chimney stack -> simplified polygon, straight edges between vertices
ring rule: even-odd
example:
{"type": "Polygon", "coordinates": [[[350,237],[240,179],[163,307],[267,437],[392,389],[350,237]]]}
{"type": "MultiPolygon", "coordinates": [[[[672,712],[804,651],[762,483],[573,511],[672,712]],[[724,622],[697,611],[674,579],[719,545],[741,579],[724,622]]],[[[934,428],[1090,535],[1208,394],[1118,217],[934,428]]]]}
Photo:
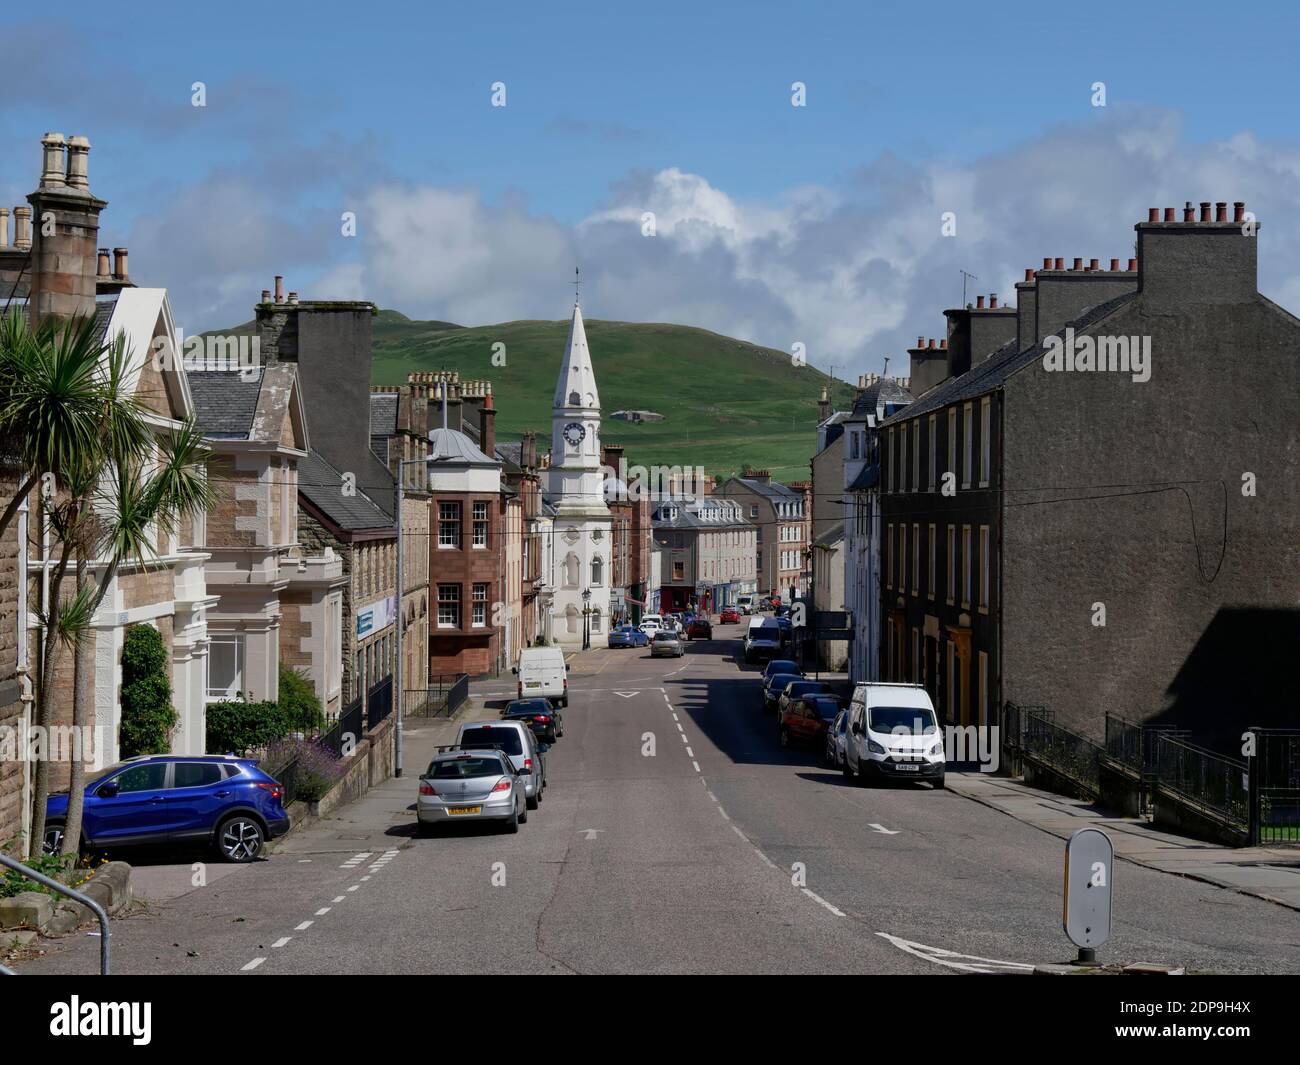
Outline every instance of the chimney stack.
{"type": "Polygon", "coordinates": [[[1227,202],[1216,202],[1216,222],[1223,223],[1228,222],[1227,209],[1227,202]]]}
{"type": "Polygon", "coordinates": [[[984,309],[984,295],[978,295],[976,299],[976,309],[984,309]]]}
{"type": "Polygon", "coordinates": [[[288,294],[287,305],[296,306],[299,302],[299,297],[297,291],[290,291],[288,294]]]}
{"type": "Polygon", "coordinates": [[[97,279],[102,279],[106,280],[112,277],[109,252],[107,248],[99,248],[97,254],[97,269],[96,273],[97,279]]]}
{"type": "Polygon", "coordinates": [[[495,410],[493,403],[490,382],[483,398],[483,404],[479,411],[480,445],[481,449],[488,458],[495,458],[495,410]]]}
{"type": "Polygon", "coordinates": [[[128,254],[128,249],[124,247],[117,247],[113,249],[114,261],[114,265],[113,274],[115,279],[125,281],[129,280],[128,254]]]}
{"type": "Polygon", "coordinates": [[[270,302],[271,296],[271,290],[262,290],[261,297],[261,303],[265,304],[270,302]]]}
{"type": "Polygon", "coordinates": [[[0,208],[0,249],[7,249],[10,243],[9,228],[9,209],[5,208],[0,208]]]}
{"type": "Polygon", "coordinates": [[[1059,271],[1064,269],[1064,259],[1061,257],[1057,257],[1054,261],[1054,269],[1059,271]]]}
{"type": "Polygon", "coordinates": [[[284,296],[283,279],[282,275],[274,275],[274,303],[279,304],[284,303],[284,296]]]}
{"type": "Polygon", "coordinates": [[[27,197],[31,209],[16,210],[22,239],[14,244],[31,248],[29,300],[33,323],[49,318],[66,320],[94,315],[97,286],[99,216],[107,203],[92,196],[87,188],[86,162],[90,142],[84,137],[74,137],[70,145],[61,133],[48,133],[42,138],[43,166],[39,187],[27,197]],[[32,220],[39,220],[33,231],[32,220]]]}
{"type": "Polygon", "coordinates": [[[1163,304],[1178,308],[1196,304],[1222,305],[1250,302],[1258,296],[1257,240],[1241,239],[1240,226],[1245,216],[1245,203],[1233,202],[1233,219],[1229,218],[1227,201],[1199,201],[1199,212],[1194,212],[1191,200],[1184,206],[1184,223],[1177,227],[1153,227],[1148,221],[1136,224],[1138,245],[1136,261],[1130,260],[1130,270],[1138,270],[1139,286],[1145,302],[1157,309],[1163,304]]]}
{"type": "Polygon", "coordinates": [[[24,251],[30,250],[32,246],[31,218],[32,212],[30,207],[18,206],[14,208],[14,246],[17,250],[24,251]]]}
{"type": "Polygon", "coordinates": [[[998,299],[997,294],[990,294],[989,299],[989,309],[996,309],[998,306],[998,299]]]}
{"type": "Polygon", "coordinates": [[[1111,272],[1116,272],[1120,269],[1119,265],[1120,261],[1118,258],[1111,258],[1109,268],[1111,272]]]}

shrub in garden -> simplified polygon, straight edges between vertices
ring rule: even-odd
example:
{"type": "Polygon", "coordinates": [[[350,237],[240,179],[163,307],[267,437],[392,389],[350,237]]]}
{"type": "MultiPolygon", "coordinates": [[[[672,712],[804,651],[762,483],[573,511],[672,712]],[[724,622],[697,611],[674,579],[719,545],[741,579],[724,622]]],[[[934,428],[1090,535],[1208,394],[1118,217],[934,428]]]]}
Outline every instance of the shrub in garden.
{"type": "Polygon", "coordinates": [[[268,748],[262,766],[270,775],[287,784],[287,777],[292,775],[294,799],[309,802],[319,801],[344,775],[344,766],[331,749],[318,741],[285,737],[268,748]]]}
{"type": "Polygon", "coordinates": [[[290,731],[311,732],[319,730],[324,724],[324,714],[320,701],[315,692],[313,683],[305,672],[282,665],[279,671],[278,702],[290,731]]]}
{"type": "Polygon", "coordinates": [[[145,754],[166,753],[170,751],[170,735],[179,718],[171,703],[168,654],[161,634],[150,625],[133,625],[126,630],[122,659],[121,718],[119,741],[121,758],[145,754]]]}
{"type": "Polygon", "coordinates": [[[206,750],[210,753],[231,753],[242,755],[249,751],[264,748],[287,734],[291,729],[279,704],[271,701],[251,702],[242,699],[223,701],[208,705],[206,712],[206,750]]]}

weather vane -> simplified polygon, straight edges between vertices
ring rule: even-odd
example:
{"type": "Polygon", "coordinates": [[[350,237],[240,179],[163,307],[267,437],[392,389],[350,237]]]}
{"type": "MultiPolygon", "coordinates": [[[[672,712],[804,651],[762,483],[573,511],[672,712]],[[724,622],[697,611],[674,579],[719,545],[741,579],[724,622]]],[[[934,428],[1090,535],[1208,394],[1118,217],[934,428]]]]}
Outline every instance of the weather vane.
{"type": "Polygon", "coordinates": [[[579,303],[580,288],[581,280],[580,282],[579,268],[575,267],[575,281],[573,282],[575,289],[575,304],[579,303]]]}

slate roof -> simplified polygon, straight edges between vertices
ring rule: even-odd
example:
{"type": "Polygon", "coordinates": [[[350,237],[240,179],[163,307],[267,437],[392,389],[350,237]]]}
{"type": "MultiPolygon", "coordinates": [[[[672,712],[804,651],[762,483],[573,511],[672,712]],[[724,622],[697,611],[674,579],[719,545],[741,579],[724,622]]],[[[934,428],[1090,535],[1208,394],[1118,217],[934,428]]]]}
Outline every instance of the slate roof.
{"type": "Polygon", "coordinates": [[[865,491],[878,485],[880,480],[880,468],[878,463],[870,463],[865,465],[859,473],[847,487],[847,491],[865,491]]]}
{"type": "Polygon", "coordinates": [[[362,486],[358,486],[355,495],[345,495],[342,490],[344,481],[342,473],[313,449],[298,462],[299,491],[309,502],[343,530],[352,532],[394,528],[392,519],[363,493],[362,486]]]}
{"type": "Polygon", "coordinates": [[[446,466],[481,466],[495,468],[500,465],[498,461],[489,457],[464,433],[451,429],[438,428],[429,433],[429,460],[431,464],[440,464],[446,466]]]}
{"type": "Polygon", "coordinates": [[[217,439],[247,439],[251,431],[262,386],[264,367],[259,365],[242,372],[194,370],[187,374],[194,403],[197,420],[205,435],[217,439]]]}
{"type": "Polygon", "coordinates": [[[844,540],[845,530],[845,524],[843,519],[834,523],[830,526],[820,535],[813,539],[813,545],[825,547],[844,540]]]}
{"type": "MultiPolygon", "coordinates": [[[[116,307],[118,297],[116,293],[109,296],[96,298],[95,323],[95,338],[102,343],[106,335],[109,322],[116,307]]],[[[21,301],[16,298],[13,302],[14,307],[21,306],[30,329],[32,318],[31,303],[24,297],[21,301]]]]}
{"type": "Polygon", "coordinates": [[[878,413],[882,403],[886,405],[912,405],[914,396],[893,378],[880,377],[857,393],[850,417],[854,421],[869,420],[878,413]]]}
{"type": "Polygon", "coordinates": [[[757,493],[766,497],[784,500],[797,499],[802,499],[803,495],[802,491],[795,490],[777,482],[763,482],[758,480],[746,478],[737,478],[738,481],[757,493]]]}
{"type": "MultiPolygon", "coordinates": [[[[1041,359],[1046,350],[1046,339],[1022,352],[1016,350],[1019,343],[1013,339],[966,373],[935,386],[918,401],[887,419],[883,424],[889,425],[937,410],[951,404],[980,396],[1000,387],[1015,373],[1041,359]]],[[[1077,333],[1089,328],[1139,296],[1138,291],[1131,291],[1088,309],[1052,336],[1064,339],[1066,329],[1072,329],[1077,333]]]]}
{"type": "Polygon", "coordinates": [[[701,509],[709,509],[724,514],[732,509],[705,500],[690,503],[665,500],[654,511],[652,517],[652,526],[656,529],[714,529],[730,527],[751,527],[751,523],[744,516],[743,507],[738,503],[734,509],[735,517],[723,517],[719,520],[709,521],[702,518],[699,513],[701,509]],[[675,507],[675,515],[670,518],[662,516],[667,507],[675,507]]]}

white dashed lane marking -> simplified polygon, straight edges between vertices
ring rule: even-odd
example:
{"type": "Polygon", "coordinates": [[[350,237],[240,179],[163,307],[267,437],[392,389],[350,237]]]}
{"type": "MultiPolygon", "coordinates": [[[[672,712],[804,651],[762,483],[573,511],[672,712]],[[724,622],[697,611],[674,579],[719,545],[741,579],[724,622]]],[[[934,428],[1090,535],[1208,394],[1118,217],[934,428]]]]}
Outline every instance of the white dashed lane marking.
{"type": "Polygon", "coordinates": [[[266,957],[258,957],[253,959],[242,967],[242,971],[251,971],[257,968],[266,961],[266,957]]]}
{"type": "Polygon", "coordinates": [[[285,936],[275,941],[272,945],[273,950],[283,947],[293,938],[289,936],[285,936]]]}

